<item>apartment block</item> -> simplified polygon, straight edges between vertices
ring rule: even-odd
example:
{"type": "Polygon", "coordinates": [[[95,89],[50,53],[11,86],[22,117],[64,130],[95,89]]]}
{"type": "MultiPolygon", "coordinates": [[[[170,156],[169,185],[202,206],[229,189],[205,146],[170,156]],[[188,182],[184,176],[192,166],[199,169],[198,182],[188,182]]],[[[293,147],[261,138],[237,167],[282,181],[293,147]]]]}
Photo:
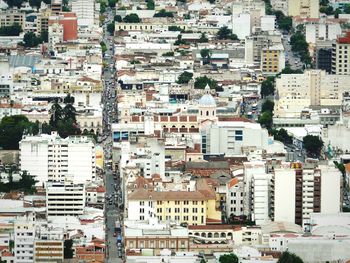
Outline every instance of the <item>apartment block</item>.
{"type": "Polygon", "coordinates": [[[0,27],[9,26],[11,26],[16,23],[22,27],[22,29],[24,29],[25,23],[25,13],[15,9],[13,10],[9,10],[3,11],[5,10],[0,11],[0,27]]]}
{"type": "Polygon", "coordinates": [[[28,217],[22,218],[14,222],[14,233],[15,237],[14,241],[15,247],[14,246],[15,258],[15,263],[27,263],[34,262],[34,251],[35,229],[35,222],[33,217],[28,217]]]}
{"type": "Polygon", "coordinates": [[[288,15],[291,16],[299,16],[303,18],[319,18],[319,0],[288,0],[288,15]]]}
{"type": "Polygon", "coordinates": [[[303,109],[317,106],[330,107],[341,106],[343,93],[348,90],[348,77],[343,75],[328,75],[325,71],[317,70],[308,70],[301,74],[283,74],[276,79],[276,92],[274,114],[275,118],[283,118],[287,117],[292,118],[300,118],[300,114],[303,109]]]}
{"type": "Polygon", "coordinates": [[[93,0],[76,0],[72,1],[72,12],[74,12],[77,16],[78,22],[78,26],[93,26],[95,22],[96,13],[98,14],[96,11],[95,1],[93,0]]]}
{"type": "Polygon", "coordinates": [[[307,43],[316,44],[318,40],[319,41],[331,41],[336,40],[339,35],[341,35],[342,31],[341,27],[339,23],[332,23],[320,20],[322,21],[315,23],[307,23],[305,26],[305,35],[307,43]]]}
{"type": "Polygon", "coordinates": [[[350,32],[347,32],[345,36],[341,36],[337,38],[337,39],[334,44],[333,42],[332,49],[332,74],[345,75],[350,75],[350,60],[348,56],[350,53],[350,32]]]}
{"type": "Polygon", "coordinates": [[[76,183],[84,183],[87,181],[92,181],[96,175],[96,160],[95,143],[91,138],[83,136],[73,136],[63,139],[55,132],[50,135],[43,134],[35,136],[24,136],[20,143],[20,151],[21,169],[36,177],[39,186],[48,181],[51,182],[62,181],[69,177],[76,183]]]}
{"type": "Polygon", "coordinates": [[[278,73],[284,69],[285,67],[285,57],[284,48],[282,44],[277,44],[279,45],[270,46],[262,49],[261,58],[261,69],[264,74],[270,75],[274,75],[278,73]]]}
{"type": "Polygon", "coordinates": [[[63,182],[53,182],[47,183],[46,188],[46,199],[47,215],[48,217],[63,216],[76,216],[84,214],[85,202],[85,188],[84,184],[74,184],[68,181],[63,182]]]}
{"type": "Polygon", "coordinates": [[[302,167],[302,165],[292,163],[291,168],[277,169],[274,172],[274,220],[288,222],[302,225],[307,231],[311,213],[323,213],[330,214],[340,212],[341,198],[341,177],[340,173],[336,168],[328,166],[320,166],[315,168],[307,167],[302,167]]]}

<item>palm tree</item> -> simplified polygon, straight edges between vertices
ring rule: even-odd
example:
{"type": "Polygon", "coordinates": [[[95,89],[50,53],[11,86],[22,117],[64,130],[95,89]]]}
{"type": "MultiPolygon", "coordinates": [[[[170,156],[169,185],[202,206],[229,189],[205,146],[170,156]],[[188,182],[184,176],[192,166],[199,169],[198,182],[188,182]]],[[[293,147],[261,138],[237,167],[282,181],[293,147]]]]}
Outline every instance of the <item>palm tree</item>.
{"type": "Polygon", "coordinates": [[[59,104],[57,99],[55,101],[50,110],[51,118],[50,116],[50,121],[49,123],[52,127],[57,128],[57,125],[60,120],[62,120],[63,115],[62,108],[59,104]]]}
{"type": "Polygon", "coordinates": [[[63,109],[63,113],[65,121],[66,120],[73,120],[71,121],[76,122],[76,111],[75,107],[71,104],[66,104],[66,105],[63,109]]]}
{"type": "Polygon", "coordinates": [[[200,54],[203,59],[203,64],[208,64],[211,56],[212,54],[211,50],[207,49],[202,49],[200,52],[200,54]]]}

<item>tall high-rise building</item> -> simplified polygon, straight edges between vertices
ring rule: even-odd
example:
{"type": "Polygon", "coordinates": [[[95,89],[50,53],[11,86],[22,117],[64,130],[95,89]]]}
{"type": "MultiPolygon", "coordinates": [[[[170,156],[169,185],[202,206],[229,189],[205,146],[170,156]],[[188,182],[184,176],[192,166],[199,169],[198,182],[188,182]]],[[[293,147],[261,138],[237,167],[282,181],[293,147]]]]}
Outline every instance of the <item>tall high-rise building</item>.
{"type": "Polygon", "coordinates": [[[350,75],[350,57],[348,57],[350,53],[350,31],[348,32],[347,32],[345,36],[338,37],[334,44],[333,42],[332,49],[333,47],[332,54],[332,74],[346,75],[350,75]]]}
{"type": "Polygon", "coordinates": [[[309,227],[305,224],[310,221],[310,213],[337,213],[340,211],[341,189],[341,173],[335,168],[327,166],[320,166],[315,168],[301,167],[301,164],[297,163],[298,164],[292,164],[292,168],[275,169],[274,174],[274,202],[274,220],[295,223],[301,225],[305,228],[309,227]]]}
{"type": "Polygon", "coordinates": [[[95,1],[93,0],[73,0],[72,3],[72,12],[73,12],[77,15],[78,23],[79,26],[90,26],[94,25],[96,12],[95,11],[95,1]]]}
{"type": "Polygon", "coordinates": [[[20,143],[20,150],[21,170],[26,171],[31,175],[36,176],[39,185],[40,185],[48,181],[54,182],[63,181],[67,178],[71,178],[76,183],[84,183],[93,180],[96,175],[96,162],[95,144],[92,138],[81,136],[73,136],[63,139],[56,133],[52,133],[51,135],[43,134],[36,136],[25,136],[20,143]]]}

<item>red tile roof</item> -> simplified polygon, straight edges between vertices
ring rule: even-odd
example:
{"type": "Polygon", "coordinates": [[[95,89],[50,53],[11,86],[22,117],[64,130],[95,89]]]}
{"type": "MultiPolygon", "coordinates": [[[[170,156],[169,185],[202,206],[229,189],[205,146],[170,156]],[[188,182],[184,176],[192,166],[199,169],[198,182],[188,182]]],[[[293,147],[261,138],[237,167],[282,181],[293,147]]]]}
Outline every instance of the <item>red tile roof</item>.
{"type": "Polygon", "coordinates": [[[347,34],[346,35],[341,37],[338,37],[337,42],[340,44],[350,44],[350,31],[349,31],[345,33],[347,34]]]}

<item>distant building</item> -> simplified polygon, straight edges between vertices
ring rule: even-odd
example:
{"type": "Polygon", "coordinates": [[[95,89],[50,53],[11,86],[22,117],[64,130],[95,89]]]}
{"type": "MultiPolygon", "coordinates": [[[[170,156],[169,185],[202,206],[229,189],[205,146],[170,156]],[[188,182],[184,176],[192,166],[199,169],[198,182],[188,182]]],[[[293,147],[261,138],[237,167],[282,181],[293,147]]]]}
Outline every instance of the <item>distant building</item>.
{"type": "Polygon", "coordinates": [[[350,75],[350,59],[348,59],[348,52],[350,52],[350,32],[347,32],[345,36],[342,36],[338,37],[335,43],[333,43],[332,59],[332,74],[345,75],[350,75]]]}
{"type": "Polygon", "coordinates": [[[72,182],[66,181],[64,182],[59,182],[55,183],[51,182],[46,184],[46,197],[47,215],[48,217],[67,216],[76,216],[84,214],[85,202],[85,189],[84,184],[73,184],[72,182]]]}
{"type": "Polygon", "coordinates": [[[8,9],[6,10],[1,10],[0,13],[0,27],[11,26],[16,23],[17,24],[23,29],[24,29],[25,25],[25,12],[21,12],[20,10],[14,9],[10,10],[8,9]]]}
{"type": "Polygon", "coordinates": [[[319,18],[319,0],[288,0],[288,15],[291,16],[299,16],[303,18],[319,18]]]}
{"type": "Polygon", "coordinates": [[[62,12],[55,16],[50,16],[48,21],[49,27],[54,24],[59,24],[63,26],[63,41],[72,41],[77,40],[78,26],[77,17],[75,13],[71,12],[62,12]]]}
{"type": "Polygon", "coordinates": [[[315,50],[316,54],[316,69],[324,70],[329,74],[333,73],[332,72],[332,48],[319,48],[315,50]]]}
{"type": "Polygon", "coordinates": [[[96,161],[95,144],[92,138],[82,136],[78,137],[71,136],[63,139],[56,133],[52,133],[51,135],[43,134],[35,136],[25,136],[20,142],[20,149],[21,169],[26,171],[31,175],[35,176],[39,186],[48,181],[53,182],[64,181],[67,177],[72,178],[74,182],[80,183],[84,183],[87,181],[92,181],[96,175],[96,161]]]}
{"type": "Polygon", "coordinates": [[[72,7],[72,11],[76,14],[78,21],[78,26],[93,26],[95,23],[95,17],[100,13],[96,12],[96,8],[95,1],[93,0],[75,0],[71,2],[72,7]]]}

